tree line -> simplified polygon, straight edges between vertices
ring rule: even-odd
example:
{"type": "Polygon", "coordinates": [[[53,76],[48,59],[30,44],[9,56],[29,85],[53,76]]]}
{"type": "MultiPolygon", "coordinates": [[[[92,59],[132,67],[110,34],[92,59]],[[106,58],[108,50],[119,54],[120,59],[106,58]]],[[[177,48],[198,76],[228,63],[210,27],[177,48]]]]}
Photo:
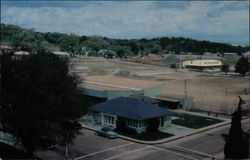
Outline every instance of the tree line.
{"type": "Polygon", "coordinates": [[[65,34],[54,32],[46,32],[48,33],[37,32],[33,29],[22,28],[18,26],[14,25],[10,25],[1,23],[1,42],[7,42],[11,43],[14,47],[23,50],[31,51],[35,50],[34,48],[41,46],[49,48],[58,47],[62,51],[66,51],[72,54],[81,54],[95,56],[103,56],[103,54],[114,54],[119,57],[126,57],[136,55],[144,55],[149,53],[162,54],[166,54],[171,53],[175,54],[186,53],[190,53],[200,55],[204,54],[206,52],[216,53],[222,54],[228,52],[232,52],[236,53],[240,55],[245,52],[250,50],[249,46],[244,47],[242,46],[236,46],[228,44],[205,41],[200,41],[188,38],[178,37],[160,37],[149,39],[144,38],[138,39],[114,39],[105,37],[97,36],[81,36],[73,34],[65,34]]]}

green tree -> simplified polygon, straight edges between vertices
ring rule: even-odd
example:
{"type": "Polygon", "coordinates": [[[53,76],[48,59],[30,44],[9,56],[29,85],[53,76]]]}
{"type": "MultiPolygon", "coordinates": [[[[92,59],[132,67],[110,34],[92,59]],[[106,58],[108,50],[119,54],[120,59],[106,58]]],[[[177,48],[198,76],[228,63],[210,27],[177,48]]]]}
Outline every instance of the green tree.
{"type": "Polygon", "coordinates": [[[95,36],[91,37],[87,40],[83,42],[83,46],[90,48],[97,53],[99,51],[103,49],[108,49],[109,45],[110,45],[109,42],[108,42],[101,37],[99,36],[95,36]]]}
{"type": "Polygon", "coordinates": [[[72,54],[77,54],[77,50],[78,52],[80,47],[79,41],[79,37],[73,34],[69,35],[65,35],[63,39],[60,44],[60,48],[63,52],[64,51],[68,52],[72,54]]]}
{"type": "Polygon", "coordinates": [[[241,128],[241,119],[242,115],[241,110],[241,105],[245,102],[239,97],[238,109],[234,112],[232,116],[231,127],[229,133],[225,138],[226,141],[224,149],[225,158],[228,159],[243,159],[250,158],[247,156],[249,156],[248,152],[249,148],[248,149],[247,143],[243,138],[243,132],[241,128]]]}
{"type": "Polygon", "coordinates": [[[16,143],[21,144],[26,151],[31,155],[36,150],[46,147],[48,144],[55,143],[63,145],[71,143],[80,130],[81,126],[78,120],[85,112],[84,103],[85,103],[81,93],[82,92],[78,87],[79,82],[80,82],[76,76],[69,74],[67,62],[62,60],[57,56],[53,54],[45,52],[41,50],[36,54],[25,56],[18,60],[12,58],[13,54],[1,54],[1,69],[0,116],[0,130],[11,134],[16,139],[16,143]]]}
{"type": "Polygon", "coordinates": [[[110,49],[116,52],[118,57],[128,57],[133,55],[133,52],[132,52],[130,47],[128,46],[114,45],[116,46],[111,46],[110,49]]]}
{"type": "Polygon", "coordinates": [[[235,71],[236,73],[240,73],[240,75],[245,76],[246,73],[249,72],[250,68],[249,59],[246,57],[241,57],[238,61],[235,67],[235,71]]]}
{"type": "Polygon", "coordinates": [[[221,67],[221,71],[225,73],[226,75],[229,71],[229,65],[227,64],[223,64],[221,67]]]}
{"type": "Polygon", "coordinates": [[[177,67],[178,66],[174,63],[170,65],[170,68],[176,69],[177,67]]]}
{"type": "Polygon", "coordinates": [[[156,43],[152,43],[150,46],[150,51],[151,53],[155,53],[156,54],[161,52],[162,50],[161,46],[160,45],[156,43]]]}

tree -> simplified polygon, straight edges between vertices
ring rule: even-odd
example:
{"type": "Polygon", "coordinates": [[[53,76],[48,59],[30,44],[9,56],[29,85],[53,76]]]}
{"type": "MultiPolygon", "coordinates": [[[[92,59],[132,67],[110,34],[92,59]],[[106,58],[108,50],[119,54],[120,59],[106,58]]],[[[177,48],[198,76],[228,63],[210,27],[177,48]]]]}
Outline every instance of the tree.
{"type": "Polygon", "coordinates": [[[238,61],[235,67],[235,71],[236,73],[240,73],[240,75],[245,76],[245,75],[248,71],[249,73],[250,67],[249,61],[247,57],[241,57],[238,61]]]}
{"type": "Polygon", "coordinates": [[[1,54],[1,70],[0,115],[0,130],[9,133],[15,137],[17,143],[20,143],[27,152],[32,155],[35,150],[43,148],[52,143],[62,144],[67,144],[71,143],[80,130],[81,126],[78,120],[85,112],[84,103],[80,89],[78,87],[79,82],[80,82],[76,76],[69,74],[69,71],[67,61],[61,60],[58,56],[41,50],[36,54],[25,56],[18,60],[12,58],[13,54],[1,54]]]}
{"type": "Polygon", "coordinates": [[[103,49],[108,49],[109,45],[109,42],[108,42],[101,37],[99,36],[94,36],[92,37],[91,37],[87,40],[83,42],[83,46],[90,48],[96,52],[97,52],[103,49]]]}
{"type": "Polygon", "coordinates": [[[221,71],[225,73],[226,75],[228,71],[229,73],[229,65],[227,64],[223,64],[221,67],[221,71]]]}
{"type": "Polygon", "coordinates": [[[170,65],[170,68],[177,69],[177,65],[174,63],[170,65]]]}
{"type": "Polygon", "coordinates": [[[60,44],[60,48],[63,52],[64,51],[68,52],[72,54],[76,54],[77,52],[78,51],[79,51],[80,44],[79,43],[79,37],[73,34],[69,35],[64,35],[64,37],[60,44]]]}
{"type": "Polygon", "coordinates": [[[133,54],[133,52],[132,52],[130,47],[128,46],[114,45],[116,46],[111,46],[110,49],[116,52],[118,57],[126,57],[134,55],[133,54]]]}
{"type": "Polygon", "coordinates": [[[241,110],[241,105],[245,102],[239,97],[238,109],[233,113],[232,118],[231,127],[229,133],[229,135],[225,137],[226,141],[224,149],[225,158],[228,159],[243,159],[248,158],[248,148],[246,143],[243,138],[243,132],[241,128],[241,119],[242,115],[241,110]]]}

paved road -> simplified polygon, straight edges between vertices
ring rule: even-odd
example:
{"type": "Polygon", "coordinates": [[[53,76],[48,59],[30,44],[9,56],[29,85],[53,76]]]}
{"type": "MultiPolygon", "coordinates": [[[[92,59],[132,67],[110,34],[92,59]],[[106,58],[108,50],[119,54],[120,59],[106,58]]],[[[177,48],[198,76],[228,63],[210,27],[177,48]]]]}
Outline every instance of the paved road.
{"type": "MultiPolygon", "coordinates": [[[[229,125],[224,127],[215,129],[207,132],[201,133],[168,143],[165,143],[157,145],[147,145],[135,143],[120,139],[109,139],[102,137],[94,135],[93,131],[86,130],[82,130],[83,134],[77,137],[73,145],[69,145],[69,155],[72,159],[75,158],[75,160],[189,160],[212,159],[211,156],[215,156],[220,159],[223,159],[223,155],[224,141],[221,134],[227,134],[229,130],[229,125]]],[[[50,160],[57,159],[62,159],[62,158],[66,151],[62,147],[58,147],[52,150],[43,152],[39,152],[40,157],[50,160]]],[[[245,130],[249,129],[248,121],[242,122],[242,126],[245,130]]]]}

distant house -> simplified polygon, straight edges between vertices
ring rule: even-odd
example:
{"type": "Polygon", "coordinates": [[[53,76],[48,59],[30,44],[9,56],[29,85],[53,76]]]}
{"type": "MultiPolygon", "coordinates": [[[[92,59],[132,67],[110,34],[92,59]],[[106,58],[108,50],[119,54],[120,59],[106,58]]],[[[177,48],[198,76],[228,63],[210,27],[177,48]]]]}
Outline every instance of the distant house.
{"type": "Polygon", "coordinates": [[[224,56],[237,56],[237,53],[224,53],[224,56]]]}
{"type": "Polygon", "coordinates": [[[29,55],[29,52],[23,51],[18,51],[13,54],[15,55],[29,55]]]}
{"type": "Polygon", "coordinates": [[[13,57],[16,59],[20,59],[19,60],[24,56],[30,55],[29,54],[29,52],[23,51],[18,51],[16,52],[15,52],[13,57]]]}
{"type": "Polygon", "coordinates": [[[186,60],[182,62],[182,67],[184,68],[199,69],[211,69],[220,68],[222,66],[222,62],[219,60],[211,59],[205,60],[201,59],[199,60],[195,59],[197,60],[186,60]]]}
{"type": "Polygon", "coordinates": [[[0,43],[0,54],[2,54],[2,53],[11,51],[15,48],[12,47],[8,44],[6,44],[0,43]]]}
{"type": "Polygon", "coordinates": [[[144,101],[142,101],[129,97],[119,97],[121,98],[117,98],[104,102],[100,103],[96,105],[92,106],[90,110],[95,113],[94,116],[96,121],[100,123],[101,125],[106,126],[116,127],[116,122],[119,117],[124,118],[126,122],[127,127],[135,129],[137,133],[141,133],[146,131],[147,125],[148,125],[147,120],[153,118],[159,118],[160,122],[160,128],[168,127],[171,123],[171,118],[172,112],[166,109],[151,104],[144,101]]]}
{"type": "Polygon", "coordinates": [[[60,57],[68,59],[70,58],[70,54],[67,52],[56,51],[52,52],[52,53],[59,56],[60,57]]]}

